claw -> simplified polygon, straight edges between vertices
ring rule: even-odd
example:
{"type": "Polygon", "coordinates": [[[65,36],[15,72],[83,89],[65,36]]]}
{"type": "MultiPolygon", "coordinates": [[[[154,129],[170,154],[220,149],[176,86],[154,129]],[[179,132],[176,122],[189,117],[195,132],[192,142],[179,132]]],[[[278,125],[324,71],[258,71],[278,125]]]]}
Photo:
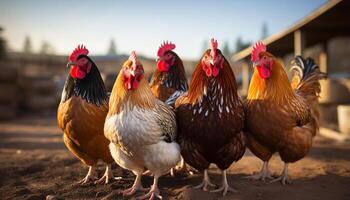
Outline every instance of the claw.
{"type": "Polygon", "coordinates": [[[254,180],[262,180],[264,182],[268,180],[266,179],[273,179],[273,177],[272,177],[270,172],[268,168],[268,161],[264,161],[263,167],[262,168],[260,172],[250,176],[246,177],[246,178],[254,180]]]}
{"type": "Polygon", "coordinates": [[[78,184],[85,185],[89,183],[91,181],[93,181],[97,179],[97,176],[95,171],[93,167],[91,166],[89,166],[89,170],[87,174],[84,179],[80,180],[78,183],[78,184]]]}
{"type": "Polygon", "coordinates": [[[94,184],[101,184],[103,183],[108,184],[110,180],[121,178],[122,177],[116,177],[115,179],[111,170],[111,165],[107,165],[106,168],[104,175],[98,180],[94,182],[96,183],[94,184]]]}
{"type": "Polygon", "coordinates": [[[158,187],[158,180],[159,176],[155,175],[154,177],[154,181],[152,186],[149,192],[139,197],[136,198],[139,200],[143,200],[149,198],[149,200],[152,200],[156,198],[161,199],[163,199],[161,195],[160,194],[158,187]]]}
{"type": "Polygon", "coordinates": [[[282,185],[292,184],[291,183],[293,182],[289,179],[288,174],[288,163],[285,163],[284,168],[284,169],[281,176],[269,182],[272,183],[276,182],[281,181],[282,185]]]}
{"type": "Polygon", "coordinates": [[[196,189],[202,189],[204,191],[209,191],[208,186],[215,187],[216,185],[210,182],[210,181],[207,170],[208,169],[204,170],[204,177],[202,183],[194,187],[196,189]]]}
{"type": "Polygon", "coordinates": [[[217,189],[211,191],[209,191],[214,193],[217,192],[222,192],[223,196],[225,196],[226,195],[228,191],[236,193],[239,191],[232,188],[228,185],[226,174],[226,170],[224,170],[222,171],[223,177],[223,182],[222,186],[217,189]]]}
{"type": "Polygon", "coordinates": [[[153,176],[152,172],[150,170],[146,170],[145,173],[144,171],[142,175],[149,176],[153,176]]]}
{"type": "Polygon", "coordinates": [[[130,196],[136,193],[136,191],[145,191],[149,190],[147,188],[143,188],[143,186],[141,184],[141,179],[142,175],[137,175],[135,180],[133,186],[121,192],[123,196],[130,196]]]}

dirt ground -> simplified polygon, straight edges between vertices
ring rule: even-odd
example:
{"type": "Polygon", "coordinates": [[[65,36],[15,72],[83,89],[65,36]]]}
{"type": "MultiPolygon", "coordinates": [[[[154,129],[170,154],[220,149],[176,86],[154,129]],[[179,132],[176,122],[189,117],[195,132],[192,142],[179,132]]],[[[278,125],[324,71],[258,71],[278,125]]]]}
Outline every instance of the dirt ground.
{"type": "MultiPolygon", "coordinates": [[[[134,177],[131,173],[116,166],[113,171],[115,176],[122,176],[123,180],[116,180],[108,185],[95,185],[81,186],[75,183],[85,176],[87,170],[65,147],[62,141],[62,135],[56,124],[55,115],[42,117],[32,117],[26,116],[10,121],[0,123],[0,199],[25,199],[30,200],[45,199],[47,195],[53,195],[58,199],[100,199],[107,196],[113,192],[117,192],[132,185],[134,177]]],[[[293,183],[287,186],[283,186],[279,183],[272,184],[249,180],[244,177],[260,169],[262,163],[248,151],[238,163],[232,165],[229,171],[228,180],[230,185],[240,191],[237,193],[230,193],[224,198],[219,194],[206,192],[191,188],[201,181],[201,175],[197,174],[187,177],[177,177],[163,176],[160,180],[161,193],[164,199],[267,199],[285,200],[294,199],[320,200],[325,199],[350,199],[350,142],[338,142],[316,136],[314,146],[308,156],[301,160],[290,165],[289,170],[293,183]]],[[[270,165],[273,172],[277,175],[281,171],[283,166],[278,156],[274,156],[270,165]]],[[[221,177],[219,171],[213,166],[209,175],[215,183],[221,183],[221,177]]],[[[152,182],[152,177],[143,177],[143,185],[149,187],[152,182]]],[[[103,164],[99,164],[98,170],[100,177],[104,170],[103,164]]],[[[121,195],[115,194],[111,199],[125,199],[121,195]]]]}

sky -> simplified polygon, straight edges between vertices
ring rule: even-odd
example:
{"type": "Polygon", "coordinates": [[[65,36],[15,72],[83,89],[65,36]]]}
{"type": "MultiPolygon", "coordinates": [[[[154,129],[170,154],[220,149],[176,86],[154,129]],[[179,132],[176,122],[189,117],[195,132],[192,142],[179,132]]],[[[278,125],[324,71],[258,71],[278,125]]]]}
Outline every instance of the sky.
{"type": "Polygon", "coordinates": [[[180,0],[164,1],[146,0],[120,0],[98,1],[87,0],[83,1],[76,0],[72,1],[62,0],[0,0],[0,24],[4,29],[3,34],[6,39],[11,50],[20,52],[23,48],[25,37],[30,36],[34,51],[39,51],[43,41],[49,42],[54,48],[57,54],[68,54],[79,44],[85,44],[89,50],[91,54],[100,55],[106,54],[111,40],[114,39],[117,46],[118,53],[127,54],[134,50],[139,54],[154,58],[160,44],[163,40],[169,40],[175,43],[177,47],[175,51],[184,59],[196,59],[201,55],[204,43],[213,37],[218,39],[220,49],[224,41],[228,41],[233,50],[236,38],[241,36],[244,41],[255,41],[261,38],[262,23],[267,23],[269,34],[274,34],[290,26],[326,2],[326,0],[276,0],[272,1],[266,0],[242,0],[210,1],[204,0],[200,1],[180,0]]]}

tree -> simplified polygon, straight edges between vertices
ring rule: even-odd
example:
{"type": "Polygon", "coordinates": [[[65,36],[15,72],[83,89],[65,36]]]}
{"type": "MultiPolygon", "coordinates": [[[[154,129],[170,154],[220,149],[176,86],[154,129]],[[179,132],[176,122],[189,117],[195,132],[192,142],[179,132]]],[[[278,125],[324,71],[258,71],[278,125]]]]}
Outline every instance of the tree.
{"type": "Polygon", "coordinates": [[[231,52],[229,46],[229,42],[227,41],[225,41],[223,45],[222,52],[225,57],[228,58],[231,56],[231,52]]]}
{"type": "Polygon", "coordinates": [[[263,39],[267,38],[269,34],[268,31],[268,27],[267,23],[264,22],[262,26],[261,40],[262,39],[263,39]]]}
{"type": "Polygon", "coordinates": [[[23,49],[23,53],[27,54],[31,54],[32,52],[32,46],[31,41],[28,35],[27,37],[26,35],[23,49]]]}
{"type": "Polygon", "coordinates": [[[0,60],[6,57],[6,41],[2,36],[1,34],[3,30],[1,26],[0,28],[0,60]]]}
{"type": "Polygon", "coordinates": [[[116,45],[113,39],[111,39],[109,47],[107,54],[110,55],[117,55],[116,45]]]}
{"type": "Polygon", "coordinates": [[[40,54],[45,55],[54,54],[54,49],[47,41],[43,41],[41,45],[40,52],[40,54]]]}

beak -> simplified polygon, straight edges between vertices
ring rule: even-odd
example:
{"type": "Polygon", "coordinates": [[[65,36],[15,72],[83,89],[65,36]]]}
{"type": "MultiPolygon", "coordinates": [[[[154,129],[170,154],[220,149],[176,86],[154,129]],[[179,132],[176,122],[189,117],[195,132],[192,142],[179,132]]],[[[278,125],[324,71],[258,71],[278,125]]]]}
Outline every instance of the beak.
{"type": "Polygon", "coordinates": [[[211,65],[214,65],[214,59],[211,59],[210,62],[211,65]]]}
{"type": "Polygon", "coordinates": [[[155,60],[157,62],[160,60],[158,56],[155,60]]]}
{"type": "Polygon", "coordinates": [[[77,65],[76,64],[75,62],[70,62],[72,61],[68,62],[66,67],[68,68],[69,67],[73,65],[77,65]]]}
{"type": "Polygon", "coordinates": [[[130,71],[130,74],[133,76],[135,76],[135,71],[130,71]]]}

